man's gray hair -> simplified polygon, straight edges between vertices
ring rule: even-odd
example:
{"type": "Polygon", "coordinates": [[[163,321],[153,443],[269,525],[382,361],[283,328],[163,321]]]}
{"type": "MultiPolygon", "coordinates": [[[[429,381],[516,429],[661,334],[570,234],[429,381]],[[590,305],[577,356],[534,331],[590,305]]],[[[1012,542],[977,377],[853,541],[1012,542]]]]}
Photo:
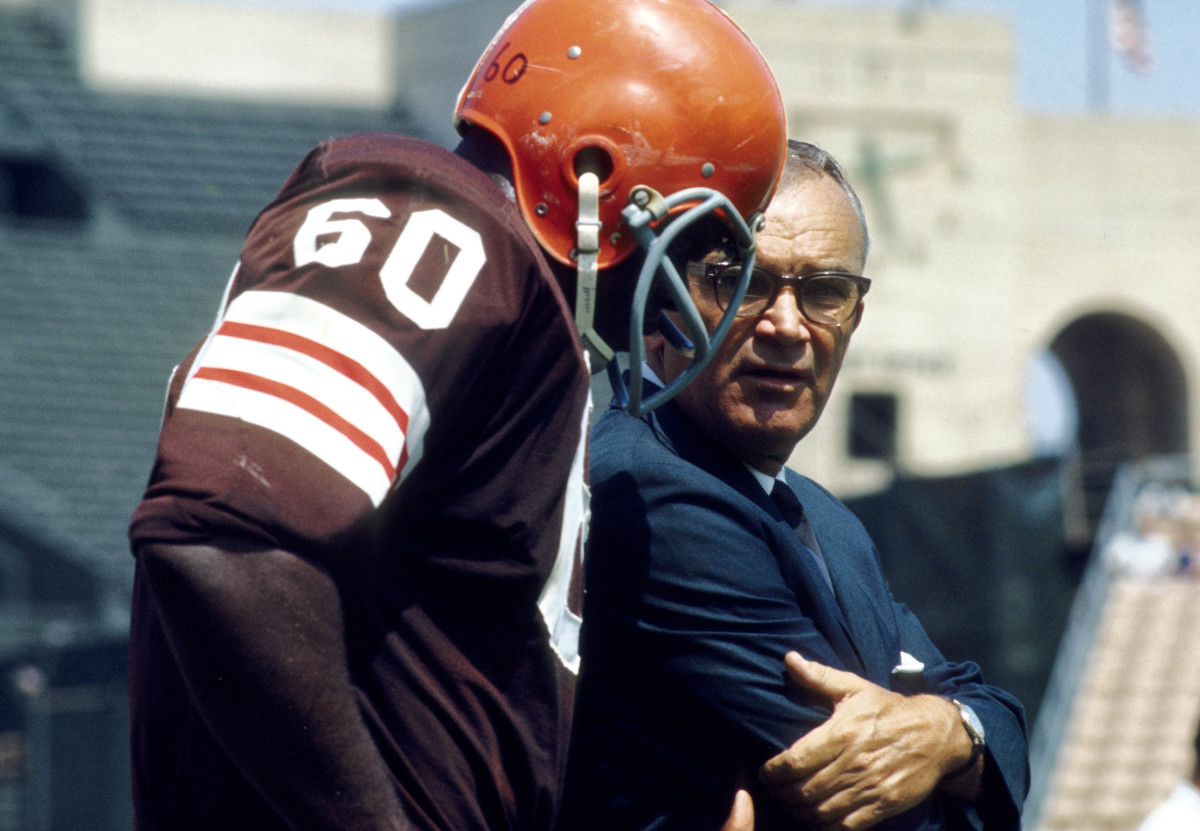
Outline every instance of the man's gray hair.
{"type": "Polygon", "coordinates": [[[814,174],[825,174],[834,179],[848,196],[859,219],[863,242],[863,264],[865,264],[869,247],[869,237],[867,223],[862,203],[849,181],[841,165],[832,155],[818,146],[789,138],[787,145],[787,150],[785,162],[777,190],[777,195],[790,189],[806,178],[814,174]]]}

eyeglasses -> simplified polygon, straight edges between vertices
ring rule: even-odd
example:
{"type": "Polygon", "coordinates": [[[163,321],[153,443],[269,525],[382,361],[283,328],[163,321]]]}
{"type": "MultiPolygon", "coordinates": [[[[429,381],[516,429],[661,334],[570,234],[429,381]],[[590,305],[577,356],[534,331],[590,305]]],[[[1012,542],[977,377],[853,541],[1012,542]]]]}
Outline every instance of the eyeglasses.
{"type": "MultiPolygon", "coordinates": [[[[799,276],[776,274],[762,267],[754,266],[745,294],[736,313],[736,317],[750,317],[760,315],[772,306],[783,284],[794,283],[801,311],[809,321],[820,324],[842,324],[852,317],[859,302],[870,288],[870,279],[857,275],[833,271],[816,272],[799,276]]],[[[742,265],[735,263],[690,262],[687,268],[689,274],[704,277],[711,284],[714,298],[722,311],[727,309],[736,291],[742,272],[742,265]]]]}

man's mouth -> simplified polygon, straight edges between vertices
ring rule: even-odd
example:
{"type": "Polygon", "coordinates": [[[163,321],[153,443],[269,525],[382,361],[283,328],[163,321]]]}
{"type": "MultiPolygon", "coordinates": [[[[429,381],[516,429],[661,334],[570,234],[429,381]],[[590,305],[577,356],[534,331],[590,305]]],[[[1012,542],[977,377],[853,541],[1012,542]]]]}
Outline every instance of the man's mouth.
{"type": "Polygon", "coordinates": [[[789,366],[757,365],[759,366],[744,367],[740,374],[757,384],[785,389],[808,384],[810,379],[810,374],[803,370],[789,366]]]}

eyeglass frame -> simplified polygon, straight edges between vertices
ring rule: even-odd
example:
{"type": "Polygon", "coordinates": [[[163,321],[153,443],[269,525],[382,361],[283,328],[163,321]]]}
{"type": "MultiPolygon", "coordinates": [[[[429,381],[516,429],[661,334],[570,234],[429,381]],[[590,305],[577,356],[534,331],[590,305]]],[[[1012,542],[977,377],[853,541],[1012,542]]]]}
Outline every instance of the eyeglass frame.
{"type": "MultiPolygon", "coordinates": [[[[791,282],[795,287],[798,308],[807,321],[820,325],[841,325],[853,317],[852,310],[843,321],[815,321],[804,308],[802,291],[805,283],[815,278],[835,276],[851,280],[856,286],[859,293],[853,309],[863,300],[871,285],[871,278],[837,270],[824,270],[800,275],[780,274],[756,264],[751,267],[751,272],[762,272],[771,278],[773,289],[762,310],[755,312],[743,312],[740,307],[747,301],[743,297],[735,314],[738,318],[758,317],[770,309],[777,299],[781,288],[791,282]]],[[[734,262],[719,262],[693,261],[687,263],[686,272],[696,276],[702,276],[712,285],[713,299],[722,311],[726,310],[721,301],[718,283],[721,275],[717,273],[716,269],[739,268],[739,264],[734,262]]]]}

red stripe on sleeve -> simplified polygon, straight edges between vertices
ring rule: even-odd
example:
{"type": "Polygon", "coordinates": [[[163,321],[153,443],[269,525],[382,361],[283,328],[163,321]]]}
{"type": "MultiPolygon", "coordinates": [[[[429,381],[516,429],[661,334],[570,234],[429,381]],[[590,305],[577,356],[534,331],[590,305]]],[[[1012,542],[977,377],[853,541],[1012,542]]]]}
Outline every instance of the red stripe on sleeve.
{"type": "Polygon", "coordinates": [[[361,386],[373,395],[396,421],[403,433],[407,434],[409,417],[390,392],[366,367],[342,353],[325,345],[299,335],[271,327],[226,321],[217,334],[279,346],[299,352],[320,361],[361,386]]]}
{"type": "MultiPolygon", "coordinates": [[[[274,396],[306,411],[342,434],[383,467],[389,479],[395,479],[396,468],[388,457],[382,446],[361,430],[316,399],[290,386],[250,373],[236,370],[207,367],[201,367],[193,377],[220,382],[274,396]]],[[[406,447],[404,457],[408,456],[406,447]]]]}

